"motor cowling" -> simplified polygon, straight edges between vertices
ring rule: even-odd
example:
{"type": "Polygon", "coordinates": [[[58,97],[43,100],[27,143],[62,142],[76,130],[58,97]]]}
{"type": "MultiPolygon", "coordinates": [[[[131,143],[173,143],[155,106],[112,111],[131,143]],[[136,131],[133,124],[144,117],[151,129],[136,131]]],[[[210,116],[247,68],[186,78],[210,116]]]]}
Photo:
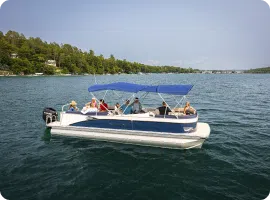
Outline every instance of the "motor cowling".
{"type": "Polygon", "coordinates": [[[57,111],[55,109],[51,108],[44,108],[43,113],[43,119],[46,123],[50,123],[56,121],[57,121],[58,115],[57,111]]]}

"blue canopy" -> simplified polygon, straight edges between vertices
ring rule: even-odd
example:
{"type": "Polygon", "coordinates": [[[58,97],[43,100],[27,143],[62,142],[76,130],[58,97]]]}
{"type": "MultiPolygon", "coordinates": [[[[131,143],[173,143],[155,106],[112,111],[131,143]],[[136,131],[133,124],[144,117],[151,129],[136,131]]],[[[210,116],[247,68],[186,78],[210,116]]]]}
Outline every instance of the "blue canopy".
{"type": "Polygon", "coordinates": [[[188,94],[191,89],[192,89],[193,85],[163,85],[151,86],[135,84],[122,82],[116,82],[118,83],[104,84],[99,84],[91,86],[88,89],[89,92],[92,92],[106,90],[114,90],[128,92],[136,93],[142,91],[144,92],[161,93],[176,95],[184,95],[188,94]]]}
{"type": "Polygon", "coordinates": [[[89,92],[92,92],[106,90],[113,90],[129,92],[136,93],[140,91],[147,86],[143,85],[129,83],[121,82],[115,82],[117,83],[105,84],[99,85],[101,84],[99,84],[91,86],[88,89],[89,92]]]}
{"type": "Polygon", "coordinates": [[[192,89],[193,85],[159,85],[155,86],[149,86],[145,88],[144,87],[141,91],[157,93],[162,93],[174,95],[187,95],[191,89],[192,89]]]}

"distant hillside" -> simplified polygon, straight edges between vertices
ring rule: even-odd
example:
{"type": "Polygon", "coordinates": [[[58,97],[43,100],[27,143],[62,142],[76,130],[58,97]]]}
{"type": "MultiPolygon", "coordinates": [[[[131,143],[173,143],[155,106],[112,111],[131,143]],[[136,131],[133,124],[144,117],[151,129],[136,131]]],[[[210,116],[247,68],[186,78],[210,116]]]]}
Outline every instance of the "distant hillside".
{"type": "Polygon", "coordinates": [[[259,68],[248,70],[247,69],[246,73],[270,73],[270,67],[265,67],[267,68],[259,68]]]}
{"type": "Polygon", "coordinates": [[[152,66],[134,62],[130,62],[126,60],[121,60],[117,59],[112,55],[108,58],[104,58],[103,55],[95,55],[93,50],[86,52],[69,44],[48,43],[38,38],[32,38],[34,37],[27,38],[22,34],[12,31],[8,31],[5,35],[0,30],[0,71],[7,71],[12,72],[15,74],[25,74],[42,73],[50,75],[58,73],[69,74],[67,73],[76,74],[106,74],[129,73],[140,73],[138,72],[147,73],[192,73],[196,70],[170,66],[152,66]]]}

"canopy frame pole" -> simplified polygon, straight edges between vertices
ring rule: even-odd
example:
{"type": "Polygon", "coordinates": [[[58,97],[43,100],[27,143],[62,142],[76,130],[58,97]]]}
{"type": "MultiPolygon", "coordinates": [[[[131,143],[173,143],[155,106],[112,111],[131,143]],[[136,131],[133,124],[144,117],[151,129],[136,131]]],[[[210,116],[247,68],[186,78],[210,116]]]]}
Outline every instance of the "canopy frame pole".
{"type": "MultiPolygon", "coordinates": [[[[121,96],[116,92],[114,91],[116,90],[112,90],[114,94],[115,94],[123,101],[121,102],[125,102],[125,100],[121,97],[123,96],[121,96]]],[[[120,107],[116,109],[117,112],[120,111],[121,106],[125,104],[120,104],[120,107]]]]}
{"type": "MultiPolygon", "coordinates": [[[[109,114],[113,114],[113,112],[109,110],[109,109],[105,107],[105,108],[108,112],[108,114],[111,113],[109,114]]],[[[108,90],[106,90],[105,95],[104,93],[103,100],[104,100],[107,94],[108,90]]],[[[100,104],[99,103],[99,105],[100,105],[100,104]]],[[[104,106],[103,105],[103,107],[104,107],[104,106]]]]}
{"type": "MultiPolygon", "coordinates": [[[[95,98],[99,105],[100,108],[100,103],[96,97],[94,96],[92,92],[90,92],[94,98],[95,98]]],[[[107,113],[112,113],[109,109],[105,107],[105,109],[109,112],[107,113]]],[[[103,97],[103,101],[108,91],[107,89],[104,96],[103,97]]],[[[99,111],[97,108],[96,115],[97,117],[97,112],[99,111]]]]}
{"type": "Polygon", "coordinates": [[[141,98],[141,104],[143,104],[143,101],[149,93],[150,92],[147,92],[139,98],[141,98]]]}
{"type": "MultiPolygon", "coordinates": [[[[181,101],[177,101],[177,100],[174,95],[174,98],[177,103],[175,107],[174,106],[174,110],[181,102],[182,104],[182,100],[185,98],[185,94],[180,100],[181,101]]],[[[181,104],[181,106],[182,106],[182,105],[181,104]]]]}
{"type": "MultiPolygon", "coordinates": [[[[171,111],[176,117],[178,120],[178,116],[176,114],[167,103],[160,93],[158,93],[158,94],[162,100],[166,103],[167,106],[165,107],[169,107],[171,111]]],[[[165,110],[164,119],[165,117],[166,112],[165,110]]]]}
{"type": "Polygon", "coordinates": [[[182,104],[184,104],[184,100],[186,100],[187,99],[186,94],[183,98],[183,100],[181,106],[181,107],[185,106],[182,104]]]}
{"type": "MultiPolygon", "coordinates": [[[[130,101],[133,96],[134,98],[134,94],[135,94],[134,92],[128,99],[130,101]]],[[[121,115],[123,115],[123,114],[129,105],[124,109],[124,110],[121,115]]],[[[124,105],[125,103],[120,106],[120,107],[124,105]]]]}
{"type": "MultiPolygon", "coordinates": [[[[126,101],[121,97],[123,96],[121,96],[116,92],[114,91],[116,90],[112,90],[114,94],[115,94],[124,102],[126,101]]],[[[121,105],[121,104],[120,103],[120,105],[121,105]]]]}
{"type": "Polygon", "coordinates": [[[107,94],[108,90],[107,89],[102,99],[104,100],[107,94]]]}

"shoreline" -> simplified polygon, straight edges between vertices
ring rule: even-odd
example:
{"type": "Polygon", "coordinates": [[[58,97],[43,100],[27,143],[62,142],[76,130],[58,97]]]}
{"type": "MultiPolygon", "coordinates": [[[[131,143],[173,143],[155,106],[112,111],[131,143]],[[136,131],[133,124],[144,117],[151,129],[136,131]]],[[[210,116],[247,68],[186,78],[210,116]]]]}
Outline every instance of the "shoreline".
{"type": "MultiPolygon", "coordinates": [[[[87,76],[113,76],[128,75],[132,75],[143,76],[140,74],[95,74],[97,75],[91,74],[87,74],[89,75],[0,75],[0,77],[70,77],[87,76]]],[[[213,75],[240,75],[247,74],[245,75],[252,74],[261,75],[266,74],[270,74],[270,73],[228,73],[230,74],[224,73],[211,73],[213,74],[207,73],[151,73],[147,74],[142,74],[145,75],[159,74],[162,75],[173,75],[190,74],[213,75]]]]}

